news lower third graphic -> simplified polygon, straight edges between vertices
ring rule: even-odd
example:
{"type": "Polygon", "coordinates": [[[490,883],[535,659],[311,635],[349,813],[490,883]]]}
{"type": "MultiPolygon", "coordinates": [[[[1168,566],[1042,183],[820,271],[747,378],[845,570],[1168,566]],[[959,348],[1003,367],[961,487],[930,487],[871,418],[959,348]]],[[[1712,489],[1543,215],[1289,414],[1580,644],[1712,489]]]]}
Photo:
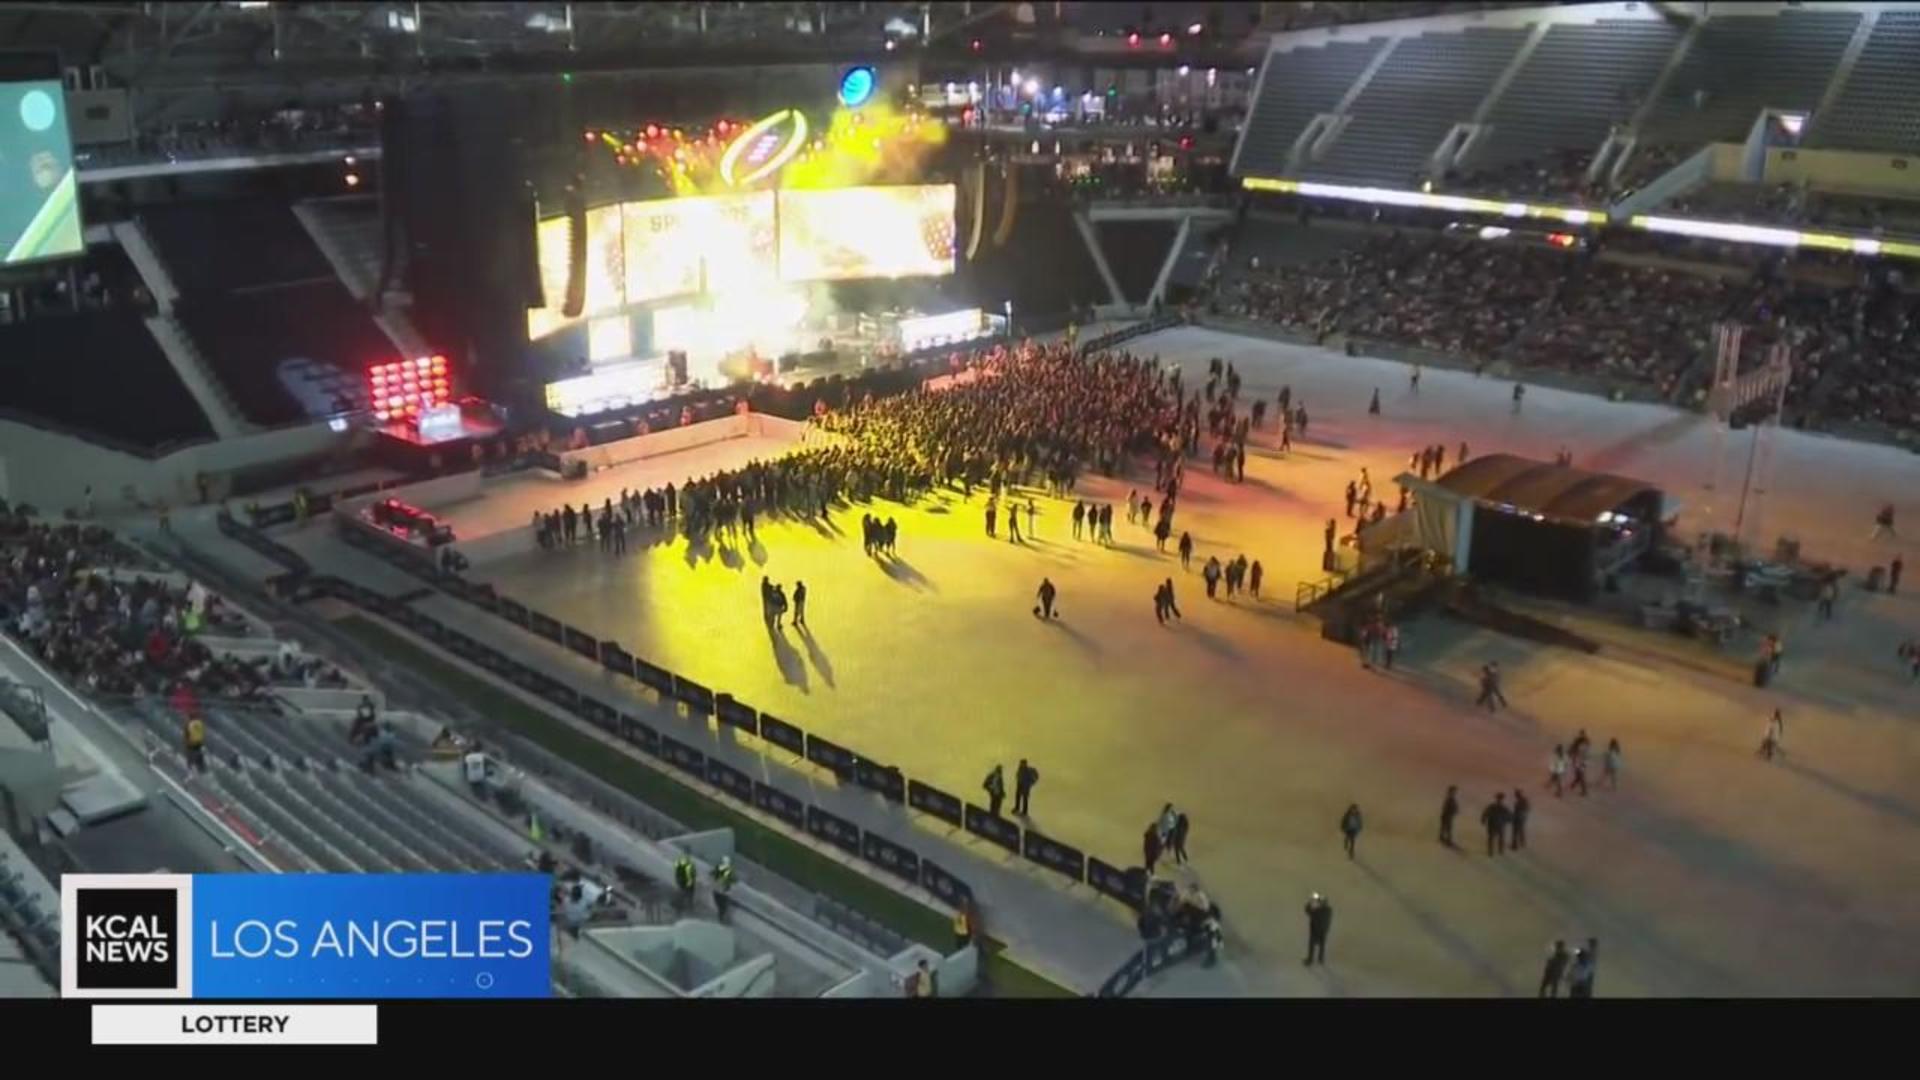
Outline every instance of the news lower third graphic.
{"type": "Polygon", "coordinates": [[[63,996],[71,998],[188,998],[232,1000],[451,998],[540,998],[550,995],[549,877],[535,874],[353,875],[67,875],[62,878],[63,996]]]}

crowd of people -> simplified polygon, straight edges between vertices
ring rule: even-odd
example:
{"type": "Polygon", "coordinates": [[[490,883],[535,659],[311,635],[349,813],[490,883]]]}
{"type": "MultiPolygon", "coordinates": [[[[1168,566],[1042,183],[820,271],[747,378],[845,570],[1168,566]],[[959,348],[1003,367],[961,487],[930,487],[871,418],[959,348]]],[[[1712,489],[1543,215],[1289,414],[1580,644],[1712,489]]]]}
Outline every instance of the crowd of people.
{"type": "Polygon", "coordinates": [[[9,632],[63,679],[93,692],[110,695],[163,694],[185,685],[206,698],[245,699],[263,697],[277,674],[305,679],[305,668],[296,673],[266,656],[249,660],[215,654],[195,638],[202,633],[245,633],[245,621],[197,583],[184,588],[137,573],[135,557],[98,526],[76,524],[44,525],[0,503],[0,618],[9,632]]]}
{"type": "Polygon", "coordinates": [[[1405,231],[1375,234],[1332,258],[1304,264],[1267,264],[1225,277],[1211,303],[1222,314],[1275,323],[1320,340],[1339,334],[1451,355],[1481,366],[1503,360],[1521,367],[1562,371],[1650,389],[1668,400],[1694,404],[1705,393],[1715,323],[1728,319],[1746,325],[1747,366],[1760,363],[1765,346],[1779,340],[1790,344],[1795,368],[1787,399],[1790,420],[1816,426],[1845,422],[1877,423],[1895,431],[1920,431],[1920,326],[1915,298],[1886,277],[1869,276],[1854,285],[1835,286],[1795,276],[1748,250],[1748,262],[1731,273],[1694,272],[1677,264],[1633,265],[1583,254],[1405,231]]]}

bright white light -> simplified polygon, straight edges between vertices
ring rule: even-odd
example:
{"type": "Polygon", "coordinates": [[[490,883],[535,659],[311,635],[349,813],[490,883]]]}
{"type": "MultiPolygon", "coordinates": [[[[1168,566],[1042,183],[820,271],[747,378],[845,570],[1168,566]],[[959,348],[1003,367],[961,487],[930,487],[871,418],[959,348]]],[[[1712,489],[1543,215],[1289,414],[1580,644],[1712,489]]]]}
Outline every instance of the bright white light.
{"type": "Polygon", "coordinates": [[[894,51],[896,47],[896,42],[890,39],[884,42],[884,49],[887,51],[894,51]]]}
{"type": "Polygon", "coordinates": [[[1196,22],[1189,25],[1186,32],[1191,36],[1197,36],[1201,34],[1203,30],[1203,24],[1196,22]]]}
{"type": "Polygon", "coordinates": [[[1182,64],[1178,69],[1178,74],[1182,77],[1186,77],[1190,75],[1191,69],[1189,65],[1182,64]]]}
{"type": "Polygon", "coordinates": [[[1039,83],[1037,79],[1029,78],[1024,84],[1023,88],[1026,94],[1030,96],[1037,95],[1039,88],[1039,83]]]}
{"type": "Polygon", "coordinates": [[[1009,79],[1009,86],[1018,86],[1021,82],[1021,74],[1016,68],[1010,72],[1009,79]]]}
{"type": "Polygon", "coordinates": [[[1207,69],[1206,80],[1208,87],[1213,87],[1216,83],[1218,73],[1217,68],[1211,68],[1207,69]]]}

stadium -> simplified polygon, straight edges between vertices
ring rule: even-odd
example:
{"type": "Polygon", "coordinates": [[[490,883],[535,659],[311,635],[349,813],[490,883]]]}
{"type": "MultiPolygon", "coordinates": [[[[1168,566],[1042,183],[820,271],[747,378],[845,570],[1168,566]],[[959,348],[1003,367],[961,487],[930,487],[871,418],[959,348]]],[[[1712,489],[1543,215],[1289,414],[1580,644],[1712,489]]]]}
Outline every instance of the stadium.
{"type": "MultiPolygon", "coordinates": [[[[932,3],[253,3],[7,4],[0,13],[0,959],[0,998],[390,999],[1896,997],[1919,993],[1918,606],[1901,587],[1920,441],[1920,3],[932,3]]],[[[297,1021],[312,1041],[372,1041],[371,1013],[297,1021]]]]}

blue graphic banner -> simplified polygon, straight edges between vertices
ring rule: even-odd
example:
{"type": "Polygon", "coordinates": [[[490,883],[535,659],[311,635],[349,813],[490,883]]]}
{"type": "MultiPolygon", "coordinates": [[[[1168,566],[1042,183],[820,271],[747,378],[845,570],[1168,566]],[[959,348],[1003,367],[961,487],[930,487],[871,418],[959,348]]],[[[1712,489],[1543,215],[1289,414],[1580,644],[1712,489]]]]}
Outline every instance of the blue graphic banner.
{"type": "Polygon", "coordinates": [[[192,882],[192,997],[203,999],[540,998],[550,996],[550,877],[534,874],[282,875],[195,875],[192,882]]]}

